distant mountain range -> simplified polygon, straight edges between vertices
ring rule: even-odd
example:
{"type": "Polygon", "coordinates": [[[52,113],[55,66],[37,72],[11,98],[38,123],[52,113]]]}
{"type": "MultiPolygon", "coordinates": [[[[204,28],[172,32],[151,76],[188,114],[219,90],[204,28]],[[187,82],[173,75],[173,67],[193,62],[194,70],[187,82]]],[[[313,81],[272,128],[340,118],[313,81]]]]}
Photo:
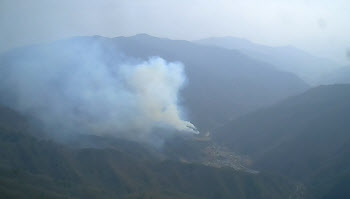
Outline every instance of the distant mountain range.
{"type": "Polygon", "coordinates": [[[231,37],[215,37],[194,41],[197,43],[204,45],[215,46],[222,47],[228,49],[234,49],[239,51],[255,59],[268,63],[272,65],[277,69],[293,73],[297,75],[305,81],[310,84],[315,85],[322,83],[323,79],[329,73],[341,67],[341,65],[331,60],[314,56],[306,52],[291,46],[272,47],[254,43],[248,40],[239,38],[231,37]]]}
{"type": "MultiPolygon", "coordinates": [[[[272,104],[284,98],[301,92],[308,88],[308,85],[292,73],[278,71],[270,64],[256,60],[236,50],[229,50],[221,48],[200,45],[186,41],[173,40],[158,38],[143,34],[130,37],[107,38],[98,36],[90,37],[77,37],[48,44],[31,46],[17,49],[0,55],[0,66],[16,67],[16,63],[29,61],[32,64],[56,64],[46,60],[45,62],[41,61],[44,56],[48,53],[55,54],[60,54],[65,58],[80,56],[78,52],[55,52],[55,46],[60,46],[60,49],[71,48],[75,46],[84,46],[84,48],[92,48],[97,45],[106,50],[106,56],[105,60],[109,62],[117,61],[116,58],[122,55],[144,60],[153,56],[159,56],[170,62],[182,62],[185,66],[185,70],[188,81],[181,94],[183,105],[187,110],[190,121],[194,123],[202,131],[206,131],[214,127],[222,124],[231,119],[248,112],[267,105],[272,104]]],[[[60,60],[59,64],[74,64],[60,60]]],[[[7,97],[11,96],[7,90],[7,94],[2,95],[7,97]]],[[[10,102],[14,100],[6,99],[10,102]]]]}
{"type": "Polygon", "coordinates": [[[295,97],[291,97],[273,106],[255,112],[233,121],[216,130],[215,136],[217,141],[228,146],[234,151],[249,155],[254,161],[253,165],[258,169],[272,172],[287,176],[305,182],[314,188],[317,198],[346,198],[350,197],[349,193],[350,167],[350,93],[350,84],[338,85],[322,86],[311,89],[304,93],[295,97]]]}
{"type": "MultiPolygon", "coordinates": [[[[292,47],[273,48],[259,45],[240,39],[224,38],[219,46],[206,40],[192,42],[152,37],[144,34],[128,37],[107,38],[98,36],[88,37],[76,37],[51,43],[18,48],[0,55],[0,198],[79,198],[164,199],[229,199],[233,198],[248,199],[337,199],[350,198],[350,84],[323,85],[311,88],[293,72],[313,83],[322,74],[312,75],[319,62],[323,74],[335,63],[317,58],[292,47]],[[14,67],[19,63],[29,63],[33,66],[43,64],[49,68],[52,64],[66,64],[72,68],[76,64],[69,58],[83,56],[84,51],[73,51],[76,46],[91,49],[97,45],[103,49],[104,59],[107,63],[115,63],[128,56],[130,62],[144,60],[153,56],[159,56],[170,62],[182,62],[185,66],[185,70],[188,82],[181,92],[180,102],[187,110],[189,118],[201,131],[201,135],[182,135],[170,137],[164,141],[163,147],[155,147],[147,144],[104,135],[88,135],[78,132],[63,142],[50,139],[50,131],[40,127],[40,121],[33,121],[32,114],[22,114],[16,106],[16,94],[9,85],[16,86],[17,78],[7,82],[8,69],[14,67]],[[54,60],[42,58],[55,53],[62,55],[54,60]],[[303,71],[306,65],[312,66],[309,72],[303,71]]],[[[339,72],[328,82],[345,81],[347,77],[345,72],[339,72]],[[337,75],[344,74],[344,78],[337,75]]],[[[23,74],[34,71],[24,69],[23,74]]]]}

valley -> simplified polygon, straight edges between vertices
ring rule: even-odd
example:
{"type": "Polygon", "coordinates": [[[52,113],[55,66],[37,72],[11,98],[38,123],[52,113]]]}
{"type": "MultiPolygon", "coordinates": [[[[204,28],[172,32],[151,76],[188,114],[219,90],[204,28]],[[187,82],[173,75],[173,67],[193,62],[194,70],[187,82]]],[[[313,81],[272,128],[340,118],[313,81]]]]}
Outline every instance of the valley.
{"type": "Polygon", "coordinates": [[[47,44],[28,46],[0,54],[1,77],[0,84],[0,196],[7,198],[120,198],[124,199],[149,198],[216,199],[221,198],[260,199],[335,199],[349,196],[349,151],[350,86],[346,84],[311,86],[294,71],[283,71],[238,49],[229,49],[186,41],[159,38],[144,34],[134,36],[110,38],[98,36],[86,37],[76,37],[47,44]],[[156,74],[161,76],[145,76],[141,74],[156,74]],[[32,67],[36,67],[30,72],[26,71],[32,67]],[[183,71],[179,70],[175,67],[183,67],[183,71]],[[44,74],[39,70],[48,70],[44,74]]]}

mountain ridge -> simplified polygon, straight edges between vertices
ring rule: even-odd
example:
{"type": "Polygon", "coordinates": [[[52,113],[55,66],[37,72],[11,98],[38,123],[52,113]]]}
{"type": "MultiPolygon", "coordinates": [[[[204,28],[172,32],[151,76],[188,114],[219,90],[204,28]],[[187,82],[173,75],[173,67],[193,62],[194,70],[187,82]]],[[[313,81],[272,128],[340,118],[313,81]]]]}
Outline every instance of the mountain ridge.
{"type": "Polygon", "coordinates": [[[288,98],[281,102],[271,106],[246,115],[225,125],[215,131],[214,138],[219,142],[229,147],[233,150],[250,156],[253,162],[253,168],[264,171],[268,171],[282,175],[288,176],[293,179],[302,181],[312,190],[316,198],[344,198],[341,194],[347,194],[348,184],[342,184],[342,188],[337,188],[341,180],[348,181],[350,176],[349,171],[350,162],[348,160],[350,153],[350,149],[348,146],[350,142],[350,127],[349,122],[350,114],[350,84],[342,84],[338,85],[325,85],[310,89],[302,94],[288,98]]]}
{"type": "MultiPolygon", "coordinates": [[[[111,198],[134,199],[138,198],[153,199],[162,198],[173,199],[177,198],[192,199],[206,198],[210,199],[238,197],[244,199],[265,198],[277,198],[286,197],[294,191],[294,184],[284,178],[267,174],[252,174],[236,171],[230,168],[223,168],[219,169],[198,164],[192,164],[169,160],[161,160],[146,154],[143,151],[139,153],[136,148],[127,150],[135,150],[131,153],[108,147],[104,148],[77,147],[69,145],[58,144],[54,141],[36,138],[29,134],[26,129],[19,129],[14,126],[8,126],[7,122],[3,122],[3,117],[0,117],[0,175],[0,196],[8,198],[58,198],[83,198],[87,199],[102,198],[111,198]],[[142,159],[134,154],[145,154],[142,159]]],[[[0,116],[11,114],[20,116],[14,111],[4,111],[0,107],[0,116]]],[[[12,117],[12,124],[24,122],[21,117],[12,117]]]]}
{"type": "MultiPolygon", "coordinates": [[[[38,64],[43,64],[39,59],[48,53],[60,55],[64,53],[56,50],[57,46],[64,49],[67,46],[83,46],[86,50],[96,45],[101,47],[106,55],[106,60],[107,64],[117,61],[117,56],[128,56],[137,60],[145,60],[150,57],[159,56],[170,62],[183,62],[188,84],[180,91],[181,102],[188,110],[186,114],[191,121],[202,131],[206,131],[213,127],[223,123],[229,119],[248,112],[255,109],[275,102],[283,98],[302,91],[309,86],[293,74],[276,70],[271,65],[257,61],[235,50],[228,50],[216,47],[206,47],[186,41],[178,40],[161,39],[147,35],[137,35],[130,37],[121,37],[109,38],[97,36],[90,37],[86,36],[57,41],[50,44],[43,44],[17,49],[0,55],[0,65],[15,67],[16,63],[22,59],[23,62],[32,62],[38,64]]],[[[82,52],[63,55],[69,57],[82,52]]]]}
{"type": "Polygon", "coordinates": [[[314,56],[309,53],[292,46],[278,46],[274,47],[255,43],[248,40],[239,38],[231,37],[214,37],[210,38],[193,41],[203,45],[208,45],[221,47],[229,49],[234,49],[238,50],[247,55],[258,60],[266,62],[273,65],[277,69],[290,72],[296,74],[309,84],[316,85],[320,84],[323,80],[323,76],[331,72],[336,69],[341,67],[341,65],[331,60],[324,58],[314,56]]]}

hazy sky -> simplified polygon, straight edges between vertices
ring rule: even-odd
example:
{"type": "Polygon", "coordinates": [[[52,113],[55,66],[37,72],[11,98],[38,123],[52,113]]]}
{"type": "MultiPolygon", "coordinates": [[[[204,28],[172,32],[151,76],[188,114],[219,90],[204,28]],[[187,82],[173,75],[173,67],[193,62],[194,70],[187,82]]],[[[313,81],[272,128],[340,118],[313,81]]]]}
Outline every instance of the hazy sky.
{"type": "Polygon", "coordinates": [[[146,33],[167,38],[192,40],[215,36],[232,36],[245,38],[255,42],[274,46],[281,45],[293,45],[317,55],[332,58],[344,64],[350,64],[350,58],[346,58],[346,52],[350,50],[350,0],[345,0],[0,0],[0,52],[21,45],[53,40],[80,35],[100,35],[109,37],[134,35],[138,33],[146,33]]]}

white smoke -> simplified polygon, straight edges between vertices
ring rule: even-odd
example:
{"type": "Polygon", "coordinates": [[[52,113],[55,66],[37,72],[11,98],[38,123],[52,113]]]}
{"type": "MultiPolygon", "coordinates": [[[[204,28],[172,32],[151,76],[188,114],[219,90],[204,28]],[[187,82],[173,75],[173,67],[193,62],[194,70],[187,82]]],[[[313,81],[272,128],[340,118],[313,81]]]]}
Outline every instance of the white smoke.
{"type": "Polygon", "coordinates": [[[184,66],[180,63],[168,63],[160,57],[153,57],[146,61],[135,60],[121,55],[115,50],[107,51],[98,45],[84,45],[72,43],[47,48],[41,47],[34,53],[18,53],[2,62],[7,64],[6,71],[3,66],[1,91],[7,96],[1,101],[11,107],[23,113],[34,117],[42,122],[51,130],[58,132],[84,132],[96,134],[110,134],[118,136],[124,136],[134,139],[140,139],[152,134],[153,129],[171,129],[179,132],[198,133],[194,125],[188,121],[183,120],[178,98],[179,92],[186,80],[184,73],[184,66]]]}
{"type": "Polygon", "coordinates": [[[126,84],[134,95],[134,99],[137,101],[137,105],[143,119],[138,121],[144,121],[149,120],[145,124],[163,123],[172,127],[180,131],[184,131],[197,133],[195,126],[188,121],[184,121],[180,118],[180,114],[178,106],[178,94],[185,81],[185,78],[183,70],[183,65],[179,63],[166,63],[162,58],[153,58],[148,61],[133,67],[127,66],[123,66],[124,71],[122,76],[125,77],[126,84]]]}

